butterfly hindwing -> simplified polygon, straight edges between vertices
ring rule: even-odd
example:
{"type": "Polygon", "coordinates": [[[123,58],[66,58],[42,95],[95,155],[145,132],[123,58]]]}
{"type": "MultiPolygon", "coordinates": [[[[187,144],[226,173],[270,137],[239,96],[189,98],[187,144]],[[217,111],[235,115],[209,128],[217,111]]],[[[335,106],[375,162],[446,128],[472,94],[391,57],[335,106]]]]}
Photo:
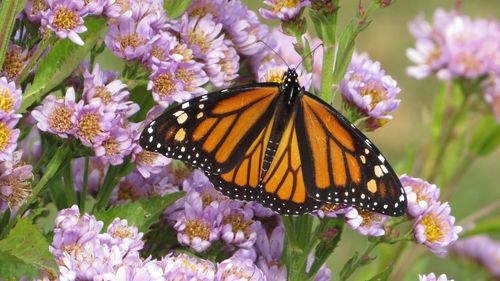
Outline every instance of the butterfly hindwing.
{"type": "Polygon", "coordinates": [[[269,122],[274,112],[279,91],[278,84],[274,83],[257,83],[247,86],[228,89],[198,97],[178,105],[168,110],[154,121],[146,128],[141,136],[141,146],[148,150],[159,152],[170,158],[175,158],[187,162],[195,167],[199,167],[207,172],[219,174],[230,171],[239,163],[243,156],[241,152],[247,150],[263,129],[269,122]]]}
{"type": "Polygon", "coordinates": [[[389,215],[402,215],[405,211],[406,205],[404,191],[396,174],[380,152],[361,132],[337,111],[317,97],[305,92],[301,99],[297,112],[297,121],[298,143],[301,149],[300,154],[303,164],[304,178],[309,196],[321,201],[352,205],[365,209],[389,215]]]}
{"type": "Polygon", "coordinates": [[[267,148],[274,150],[274,156],[268,168],[265,172],[258,190],[259,194],[258,201],[265,206],[268,207],[281,214],[291,214],[296,215],[306,213],[320,208],[324,203],[316,200],[308,196],[303,175],[303,166],[299,152],[300,150],[296,128],[295,111],[290,118],[284,122],[286,125],[278,141],[276,146],[267,148]]]}

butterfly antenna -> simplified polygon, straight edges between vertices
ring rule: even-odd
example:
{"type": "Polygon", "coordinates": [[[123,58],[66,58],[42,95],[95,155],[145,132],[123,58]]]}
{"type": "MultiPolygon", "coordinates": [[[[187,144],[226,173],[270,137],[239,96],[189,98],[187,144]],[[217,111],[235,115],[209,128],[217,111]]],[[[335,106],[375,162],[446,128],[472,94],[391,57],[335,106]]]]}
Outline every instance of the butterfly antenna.
{"type": "Polygon", "coordinates": [[[322,43],[318,45],[311,51],[311,52],[304,57],[302,59],[296,67],[297,68],[303,63],[305,59],[312,55],[314,55],[314,53],[319,47],[323,47],[323,43],[322,43]]]}
{"type": "Polygon", "coordinates": [[[264,41],[263,40],[259,40],[255,42],[257,43],[259,42],[263,44],[275,54],[286,64],[289,69],[290,67],[283,57],[275,50],[269,45],[264,41]]]}

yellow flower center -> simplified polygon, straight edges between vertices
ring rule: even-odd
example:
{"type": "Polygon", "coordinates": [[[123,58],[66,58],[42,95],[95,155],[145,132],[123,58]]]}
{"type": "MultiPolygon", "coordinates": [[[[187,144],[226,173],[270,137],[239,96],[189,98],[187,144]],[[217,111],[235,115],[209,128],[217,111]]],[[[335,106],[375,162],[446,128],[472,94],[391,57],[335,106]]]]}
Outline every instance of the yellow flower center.
{"type": "Polygon", "coordinates": [[[276,14],[282,10],[280,9],[287,8],[294,8],[299,5],[300,1],[298,0],[287,0],[283,1],[277,1],[274,8],[274,14],[276,14]]]}
{"type": "Polygon", "coordinates": [[[358,213],[362,218],[363,219],[361,225],[359,226],[364,227],[369,227],[375,223],[377,223],[381,221],[382,217],[381,215],[374,213],[361,209],[357,209],[358,213]]]}
{"type": "Polygon", "coordinates": [[[49,8],[47,4],[46,4],[44,0],[34,0],[32,4],[31,15],[34,16],[40,13],[45,11],[49,8]]]}
{"type": "Polygon", "coordinates": [[[439,216],[433,212],[429,212],[425,217],[421,219],[420,224],[425,225],[425,234],[427,241],[432,243],[437,242],[443,242],[445,233],[447,233],[449,229],[448,224],[444,221],[442,216],[439,216]]]}
{"type": "Polygon", "coordinates": [[[133,236],[133,234],[128,227],[125,227],[120,225],[114,230],[113,235],[113,237],[117,237],[122,239],[127,238],[132,238],[133,236]]]}
{"type": "Polygon", "coordinates": [[[321,209],[325,212],[334,212],[340,209],[340,205],[332,203],[326,203],[326,205],[325,203],[321,209]]]}
{"type": "Polygon", "coordinates": [[[70,130],[73,126],[72,122],[71,121],[71,116],[73,115],[74,111],[62,106],[57,106],[52,112],[48,119],[49,126],[54,130],[60,132],[66,132],[70,130]]]}
{"type": "Polygon", "coordinates": [[[111,100],[112,95],[110,91],[109,91],[103,86],[97,86],[96,89],[95,96],[100,98],[103,103],[108,105],[111,100]]]}
{"type": "Polygon", "coordinates": [[[136,48],[145,43],[145,40],[142,38],[137,34],[131,34],[127,35],[119,37],[117,41],[120,43],[120,50],[125,50],[126,48],[127,47],[132,46],[130,47],[136,48]]]}
{"type": "Polygon", "coordinates": [[[374,84],[376,83],[371,82],[361,89],[360,94],[363,96],[371,96],[372,98],[370,105],[373,108],[380,102],[386,99],[388,94],[387,90],[382,86],[374,84]]]}
{"type": "Polygon", "coordinates": [[[157,153],[143,150],[138,154],[137,159],[140,162],[151,165],[152,164],[155,162],[157,155],[157,153]]]}
{"type": "Polygon", "coordinates": [[[243,215],[241,214],[232,214],[224,218],[223,223],[226,224],[231,224],[233,232],[236,233],[241,230],[248,238],[248,236],[250,232],[249,226],[253,224],[253,220],[243,221],[243,215]]]}
{"type": "Polygon", "coordinates": [[[194,74],[193,71],[188,70],[183,68],[177,68],[176,72],[175,73],[176,78],[177,78],[184,82],[186,87],[185,90],[188,91],[193,90],[193,87],[190,86],[193,79],[194,74]]]}
{"type": "Polygon", "coordinates": [[[4,88],[5,89],[0,89],[0,110],[4,111],[5,112],[9,112],[12,110],[13,110],[15,100],[14,99],[9,90],[4,88]]]}
{"type": "Polygon", "coordinates": [[[190,44],[197,45],[200,49],[201,53],[207,53],[210,46],[209,42],[206,39],[206,35],[203,33],[199,33],[195,31],[190,31],[188,34],[188,40],[190,44]]]}
{"type": "Polygon", "coordinates": [[[268,82],[274,82],[279,83],[283,82],[283,69],[279,68],[272,68],[270,69],[269,69],[268,73],[264,75],[265,81],[268,82]]]}
{"type": "Polygon", "coordinates": [[[163,61],[165,58],[164,54],[164,50],[157,46],[153,46],[155,47],[152,47],[151,54],[152,56],[157,58],[161,61],[163,61]]]}
{"type": "Polygon", "coordinates": [[[30,182],[22,180],[18,177],[9,176],[0,181],[0,186],[9,186],[13,188],[12,193],[8,195],[4,195],[0,194],[0,198],[7,203],[10,209],[20,207],[31,193],[32,187],[30,182]]]}
{"type": "Polygon", "coordinates": [[[0,151],[2,151],[7,147],[10,142],[10,138],[12,134],[12,132],[5,122],[0,122],[0,151]]]}
{"type": "Polygon", "coordinates": [[[200,16],[198,17],[202,19],[205,15],[210,14],[214,16],[214,17],[218,17],[220,15],[218,11],[210,2],[205,2],[207,3],[199,4],[195,5],[188,13],[190,17],[200,16]]]}
{"type": "Polygon", "coordinates": [[[2,72],[3,72],[11,79],[15,78],[22,70],[24,66],[25,58],[20,48],[13,48],[6,54],[5,58],[4,63],[2,67],[2,72]]]}
{"type": "Polygon", "coordinates": [[[59,30],[71,30],[78,26],[78,15],[73,11],[64,7],[60,7],[55,11],[54,26],[59,30]]]}
{"type": "Polygon", "coordinates": [[[464,54],[459,57],[460,62],[465,66],[467,71],[478,71],[481,69],[482,65],[473,54],[464,54]]]}
{"type": "Polygon", "coordinates": [[[192,50],[188,48],[186,44],[178,44],[172,51],[173,54],[178,54],[182,56],[183,58],[182,62],[187,62],[193,59],[193,57],[192,50]]]}
{"type": "Polygon", "coordinates": [[[127,184],[120,184],[118,192],[118,198],[123,201],[132,200],[136,199],[135,192],[134,194],[133,186],[129,183],[125,183],[127,184]]]}
{"type": "Polygon", "coordinates": [[[225,271],[224,271],[223,275],[223,279],[226,278],[228,278],[230,276],[236,276],[238,280],[250,280],[252,276],[247,273],[244,269],[234,266],[232,266],[232,267],[225,271]]]}
{"type": "Polygon", "coordinates": [[[160,96],[165,97],[167,97],[171,95],[175,92],[177,91],[177,87],[174,82],[174,76],[166,73],[165,73],[158,75],[154,80],[154,86],[155,92],[157,92],[160,96]]]}
{"type": "Polygon", "coordinates": [[[106,152],[106,156],[111,156],[119,154],[120,151],[118,142],[112,137],[107,140],[103,142],[103,147],[105,148],[106,152]]]}
{"type": "Polygon", "coordinates": [[[101,132],[100,119],[99,113],[95,113],[91,112],[92,113],[86,113],[81,116],[79,121],[78,124],[78,135],[85,140],[90,142],[91,141],[101,132]]]}
{"type": "Polygon", "coordinates": [[[411,186],[413,192],[416,194],[416,199],[417,203],[421,201],[430,202],[430,198],[425,194],[423,194],[424,188],[426,187],[422,184],[413,183],[409,185],[411,186]]]}
{"type": "Polygon", "coordinates": [[[186,221],[186,226],[185,233],[192,239],[196,237],[198,237],[203,240],[208,240],[210,235],[210,229],[209,225],[200,219],[196,218],[194,219],[190,219],[186,221]]]}
{"type": "Polygon", "coordinates": [[[115,3],[121,5],[121,10],[120,12],[121,14],[125,12],[129,9],[129,0],[115,0],[115,3]]]}
{"type": "Polygon", "coordinates": [[[433,50],[432,50],[427,57],[425,61],[426,64],[430,64],[437,60],[441,57],[442,51],[441,49],[437,48],[433,50]]]}

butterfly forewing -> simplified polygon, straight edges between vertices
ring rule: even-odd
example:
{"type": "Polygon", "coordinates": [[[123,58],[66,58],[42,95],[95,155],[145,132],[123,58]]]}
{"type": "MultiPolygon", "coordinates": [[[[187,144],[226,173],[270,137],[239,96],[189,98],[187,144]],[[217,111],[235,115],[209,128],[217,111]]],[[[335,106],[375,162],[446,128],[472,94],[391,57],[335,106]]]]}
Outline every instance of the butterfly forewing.
{"type": "Polygon", "coordinates": [[[303,162],[304,178],[307,188],[308,195],[318,200],[335,203],[354,205],[370,211],[374,211],[389,215],[400,215],[405,212],[406,200],[402,186],[396,174],[380,152],[361,132],[338,112],[323,101],[306,92],[302,97],[297,114],[297,128],[301,159],[303,162]]]}
{"type": "Polygon", "coordinates": [[[250,86],[228,89],[202,96],[183,103],[168,110],[161,116],[154,121],[146,128],[141,136],[141,146],[148,150],[159,152],[168,157],[182,160],[211,173],[222,174],[234,169],[244,156],[243,151],[247,151],[254,141],[268,124],[274,112],[279,91],[278,84],[272,83],[263,83],[250,86]]]}

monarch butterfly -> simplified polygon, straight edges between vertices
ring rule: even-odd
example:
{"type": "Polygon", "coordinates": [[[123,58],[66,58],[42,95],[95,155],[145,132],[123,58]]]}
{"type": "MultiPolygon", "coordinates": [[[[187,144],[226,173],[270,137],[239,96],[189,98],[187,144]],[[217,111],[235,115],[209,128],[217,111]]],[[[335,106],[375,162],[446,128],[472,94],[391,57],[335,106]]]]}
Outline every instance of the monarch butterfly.
{"type": "Polygon", "coordinates": [[[356,127],[331,106],[307,91],[299,85],[297,72],[289,67],[281,83],[255,83],[245,86],[230,88],[198,97],[171,108],[147,126],[140,137],[140,144],[144,149],[164,154],[168,157],[181,160],[203,170],[217,189],[233,199],[258,202],[281,214],[303,214],[320,208],[326,203],[353,205],[366,210],[396,216],[404,214],[406,207],[406,194],[396,174],[380,152],[356,127]]]}

